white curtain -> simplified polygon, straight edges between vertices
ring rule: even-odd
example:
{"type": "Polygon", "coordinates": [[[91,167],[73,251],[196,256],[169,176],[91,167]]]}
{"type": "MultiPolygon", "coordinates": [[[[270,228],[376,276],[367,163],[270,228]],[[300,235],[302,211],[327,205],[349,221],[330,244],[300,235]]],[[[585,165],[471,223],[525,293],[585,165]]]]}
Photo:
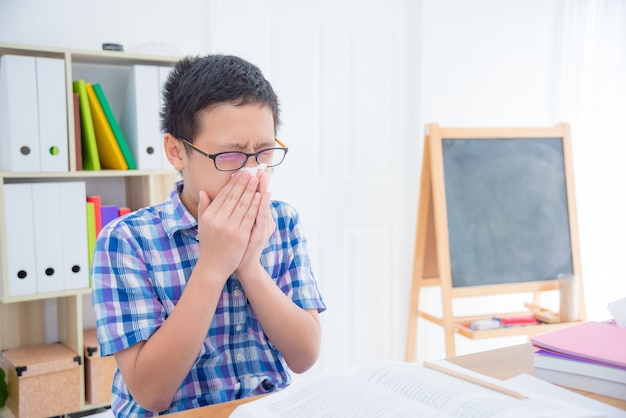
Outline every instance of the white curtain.
{"type": "Polygon", "coordinates": [[[605,320],[611,316],[605,306],[610,302],[626,296],[626,3],[622,0],[573,1],[563,0],[558,3],[560,21],[558,30],[555,80],[556,114],[560,121],[571,123],[579,232],[587,315],[588,320],[605,320]]]}

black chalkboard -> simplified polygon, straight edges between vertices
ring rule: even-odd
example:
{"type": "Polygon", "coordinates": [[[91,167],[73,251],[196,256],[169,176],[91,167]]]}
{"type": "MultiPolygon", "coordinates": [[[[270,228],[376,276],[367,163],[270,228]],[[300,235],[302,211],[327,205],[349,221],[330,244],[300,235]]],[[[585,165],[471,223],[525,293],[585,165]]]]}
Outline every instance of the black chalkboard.
{"type": "Polygon", "coordinates": [[[447,139],[443,137],[442,146],[452,285],[458,287],[550,280],[555,280],[559,273],[573,273],[572,250],[562,138],[489,138],[447,139]]]}

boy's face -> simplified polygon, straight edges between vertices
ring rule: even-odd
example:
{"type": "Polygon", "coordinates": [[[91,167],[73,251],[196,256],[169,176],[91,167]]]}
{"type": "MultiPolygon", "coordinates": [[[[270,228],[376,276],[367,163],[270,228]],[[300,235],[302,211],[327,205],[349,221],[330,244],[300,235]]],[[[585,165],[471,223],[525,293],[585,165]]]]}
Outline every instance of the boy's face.
{"type": "MultiPolygon", "coordinates": [[[[256,104],[248,104],[241,106],[223,104],[202,113],[200,117],[200,129],[198,134],[193,140],[193,145],[209,154],[233,151],[252,153],[265,149],[275,147],[274,121],[272,112],[269,107],[256,104]]],[[[178,157],[170,161],[176,169],[182,171],[184,180],[184,188],[181,197],[183,202],[189,211],[197,218],[198,195],[200,190],[204,190],[212,201],[220,190],[228,182],[235,171],[218,171],[213,160],[197,152],[185,153],[182,142],[174,140],[180,145],[178,157]]],[[[256,167],[257,163],[254,157],[249,157],[245,167],[256,167]]],[[[168,146],[166,137],[166,150],[168,146]]],[[[270,174],[267,169],[266,175],[270,174]]]]}

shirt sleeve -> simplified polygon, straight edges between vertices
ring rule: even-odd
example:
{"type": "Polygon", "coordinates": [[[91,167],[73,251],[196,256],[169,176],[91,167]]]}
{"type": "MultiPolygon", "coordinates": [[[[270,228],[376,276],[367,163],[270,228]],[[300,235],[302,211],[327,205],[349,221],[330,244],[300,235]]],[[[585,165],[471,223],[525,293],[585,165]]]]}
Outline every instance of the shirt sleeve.
{"type": "Polygon", "coordinates": [[[274,205],[277,215],[277,233],[280,237],[278,245],[282,248],[282,264],[284,268],[279,269],[280,273],[276,279],[278,287],[292,299],[294,303],[303,309],[315,309],[319,312],[326,310],[326,306],[321,296],[313,271],[307,249],[307,240],[305,236],[299,219],[299,215],[295,208],[283,202],[280,202],[274,205]]]}
{"type": "Polygon", "coordinates": [[[128,224],[116,223],[104,228],[97,238],[92,265],[92,277],[93,283],[92,298],[102,355],[110,355],[127,348],[143,340],[147,340],[164,321],[166,316],[163,306],[158,300],[149,276],[149,267],[145,261],[144,252],[140,245],[141,241],[131,237],[128,224]]]}

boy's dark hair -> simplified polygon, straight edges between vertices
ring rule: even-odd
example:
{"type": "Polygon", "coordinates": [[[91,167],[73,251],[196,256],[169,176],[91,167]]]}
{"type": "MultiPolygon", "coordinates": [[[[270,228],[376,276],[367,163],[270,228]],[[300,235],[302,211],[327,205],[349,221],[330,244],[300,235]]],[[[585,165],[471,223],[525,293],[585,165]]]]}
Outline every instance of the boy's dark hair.
{"type": "Polygon", "coordinates": [[[239,106],[249,104],[255,104],[264,105],[270,108],[273,114],[275,135],[280,123],[279,106],[277,97],[271,85],[264,77],[259,68],[243,59],[235,56],[216,54],[203,57],[185,57],[178,62],[169,76],[164,86],[163,93],[164,104],[161,110],[161,128],[165,133],[169,133],[178,138],[184,138],[192,143],[200,127],[198,117],[200,112],[215,106],[228,103],[239,106]]]}

